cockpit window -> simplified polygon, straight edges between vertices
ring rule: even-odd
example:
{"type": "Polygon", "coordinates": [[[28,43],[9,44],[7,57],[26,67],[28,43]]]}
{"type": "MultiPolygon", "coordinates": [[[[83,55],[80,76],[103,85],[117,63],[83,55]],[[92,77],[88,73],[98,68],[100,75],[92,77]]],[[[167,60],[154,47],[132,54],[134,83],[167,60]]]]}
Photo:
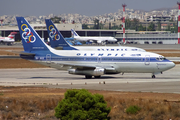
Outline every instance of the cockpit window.
{"type": "Polygon", "coordinates": [[[156,60],[161,61],[166,60],[166,58],[162,56],[158,56],[160,57],[156,58],[156,60]]]}

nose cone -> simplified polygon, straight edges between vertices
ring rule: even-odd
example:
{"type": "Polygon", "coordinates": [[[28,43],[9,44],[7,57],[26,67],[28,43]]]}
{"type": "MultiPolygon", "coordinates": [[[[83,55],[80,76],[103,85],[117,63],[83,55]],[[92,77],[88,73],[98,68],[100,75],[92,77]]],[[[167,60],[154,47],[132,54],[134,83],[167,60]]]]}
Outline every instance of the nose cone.
{"type": "Polygon", "coordinates": [[[175,63],[171,62],[169,62],[168,65],[168,69],[170,69],[174,67],[175,67],[175,63]]]}

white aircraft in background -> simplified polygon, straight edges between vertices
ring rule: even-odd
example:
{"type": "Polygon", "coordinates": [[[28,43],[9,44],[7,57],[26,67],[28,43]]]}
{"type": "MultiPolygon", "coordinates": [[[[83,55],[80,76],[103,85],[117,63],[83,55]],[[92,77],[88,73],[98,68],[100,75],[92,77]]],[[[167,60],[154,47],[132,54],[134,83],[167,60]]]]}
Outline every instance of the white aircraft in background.
{"type": "Polygon", "coordinates": [[[102,37],[104,36],[100,37],[93,37],[95,36],[91,37],[90,36],[86,37],[82,37],[77,34],[73,29],[71,29],[72,37],[77,40],[81,42],[81,41],[90,42],[100,43],[109,42],[118,42],[116,41],[118,40],[113,37],[102,37]]]}
{"type": "Polygon", "coordinates": [[[21,58],[25,59],[44,65],[61,70],[67,70],[69,74],[81,75],[85,75],[86,78],[92,78],[93,75],[96,79],[101,77],[101,75],[107,74],[130,73],[152,73],[152,78],[155,78],[155,74],[162,73],[162,72],[172,68],[176,65],[162,56],[161,55],[149,52],[129,51],[88,51],[80,50],[82,51],[76,50],[57,50],[47,45],[40,37],[37,33],[29,24],[23,17],[16,17],[17,21],[24,49],[24,50],[20,55],[21,58]]]}
{"type": "Polygon", "coordinates": [[[91,50],[100,51],[140,51],[145,52],[145,50],[140,48],[133,47],[121,46],[73,46],[69,45],[62,35],[50,19],[47,19],[45,20],[48,33],[50,41],[51,47],[54,48],[64,50],[88,50],[93,51],[91,50]]]}
{"type": "Polygon", "coordinates": [[[16,32],[12,32],[7,36],[9,37],[0,37],[0,43],[10,45],[12,45],[15,41],[14,37],[16,36],[14,35],[18,33],[16,32]]]}

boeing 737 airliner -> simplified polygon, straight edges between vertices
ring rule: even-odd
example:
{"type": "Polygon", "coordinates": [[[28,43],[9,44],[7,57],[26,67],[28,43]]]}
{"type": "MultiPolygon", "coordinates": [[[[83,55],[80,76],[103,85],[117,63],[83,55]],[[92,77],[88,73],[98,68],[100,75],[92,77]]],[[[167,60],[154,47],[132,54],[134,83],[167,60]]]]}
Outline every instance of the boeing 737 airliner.
{"type": "Polygon", "coordinates": [[[20,57],[37,63],[61,70],[67,70],[70,74],[81,75],[85,75],[86,78],[92,78],[93,75],[95,78],[99,78],[102,75],[107,74],[130,73],[152,73],[152,78],[155,78],[155,74],[160,73],[169,69],[173,68],[175,65],[174,63],[168,60],[162,56],[158,54],[148,52],[132,51],[88,51],[80,50],[82,51],[76,50],[56,50],[47,45],[40,37],[36,32],[23,17],[16,17],[17,21],[24,49],[24,50],[20,55],[20,57]]]}
{"type": "Polygon", "coordinates": [[[89,37],[82,37],[77,34],[74,30],[75,29],[71,29],[72,37],[77,40],[81,42],[81,41],[90,42],[102,43],[105,42],[118,42],[116,41],[118,40],[113,37],[103,37],[105,36],[97,37],[92,36],[94,37],[87,36],[89,37]]]}
{"type": "Polygon", "coordinates": [[[45,20],[47,29],[49,36],[51,47],[58,49],[67,50],[89,50],[93,51],[91,50],[100,51],[140,51],[145,52],[145,50],[140,48],[133,47],[121,46],[97,46],[99,47],[95,46],[72,46],[68,44],[62,35],[56,27],[52,22],[50,19],[47,19],[45,20]]]}

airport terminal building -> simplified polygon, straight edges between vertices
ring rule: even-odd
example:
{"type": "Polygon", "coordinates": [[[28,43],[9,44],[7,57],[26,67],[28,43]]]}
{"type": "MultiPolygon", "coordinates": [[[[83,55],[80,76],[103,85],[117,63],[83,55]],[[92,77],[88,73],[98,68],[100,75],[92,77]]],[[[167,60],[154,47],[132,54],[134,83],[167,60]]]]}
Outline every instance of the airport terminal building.
{"type": "MultiPolygon", "coordinates": [[[[165,31],[140,31],[130,30],[126,30],[125,39],[127,43],[132,44],[178,44],[178,34],[176,33],[172,33],[165,31]]],[[[80,36],[110,36],[114,37],[119,41],[117,42],[122,42],[123,38],[123,31],[121,30],[114,30],[92,29],[82,29],[82,24],[55,24],[58,29],[65,38],[71,37],[71,31],[72,27],[80,36]]],[[[0,28],[0,36],[4,37],[9,35],[11,31],[12,32],[18,32],[18,33],[15,37],[15,41],[20,41],[21,39],[18,28],[17,26],[3,26],[1,27],[0,28]]],[[[49,38],[48,33],[45,24],[31,24],[32,26],[37,32],[40,36],[46,40],[49,38]]]]}

